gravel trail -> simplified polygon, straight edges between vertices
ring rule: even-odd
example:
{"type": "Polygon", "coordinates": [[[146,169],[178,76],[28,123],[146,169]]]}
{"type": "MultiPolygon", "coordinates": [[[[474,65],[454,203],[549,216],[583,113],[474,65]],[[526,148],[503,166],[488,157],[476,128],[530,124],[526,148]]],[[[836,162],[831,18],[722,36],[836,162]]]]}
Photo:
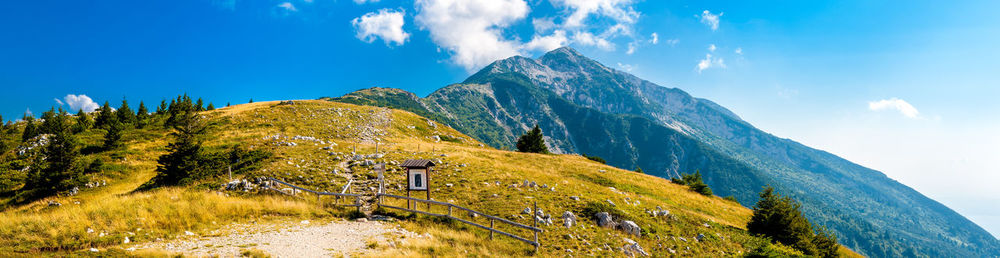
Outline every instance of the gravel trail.
{"type": "Polygon", "coordinates": [[[215,236],[200,237],[191,235],[180,239],[134,246],[138,249],[159,249],[191,256],[204,257],[208,256],[231,257],[237,256],[245,249],[254,249],[262,251],[274,257],[323,257],[364,255],[369,252],[368,244],[374,242],[379,246],[394,245],[390,240],[397,239],[401,236],[408,238],[421,236],[399,228],[392,224],[377,221],[367,222],[338,221],[324,222],[300,221],[269,224],[233,224],[215,232],[226,232],[215,236]]]}

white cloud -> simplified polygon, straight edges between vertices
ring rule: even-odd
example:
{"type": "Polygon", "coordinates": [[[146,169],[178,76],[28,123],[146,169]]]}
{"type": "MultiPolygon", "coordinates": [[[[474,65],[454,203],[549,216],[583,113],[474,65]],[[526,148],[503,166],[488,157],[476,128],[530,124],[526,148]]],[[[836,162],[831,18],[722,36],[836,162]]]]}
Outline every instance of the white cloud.
{"type": "Polygon", "coordinates": [[[632,71],[635,67],[635,66],[627,64],[617,63],[617,66],[621,69],[627,72],[632,72],[632,71]]]}
{"type": "Polygon", "coordinates": [[[735,48],[734,53],[735,53],[739,55],[742,55],[743,53],[743,51],[741,47],[740,47],[736,49],[735,48]]]}
{"type": "Polygon", "coordinates": [[[535,33],[544,33],[557,27],[555,23],[552,18],[534,18],[533,20],[532,18],[532,23],[534,30],[535,33]]]}
{"type": "Polygon", "coordinates": [[[727,67],[726,66],[723,59],[718,57],[714,58],[713,58],[711,54],[706,54],[706,55],[705,59],[700,60],[698,64],[697,65],[698,72],[700,73],[704,70],[714,67],[723,68],[727,67]]]}
{"type": "Polygon", "coordinates": [[[896,110],[906,117],[911,118],[919,118],[920,116],[919,111],[913,106],[907,102],[901,99],[893,97],[893,98],[880,100],[876,101],[872,101],[868,103],[869,109],[873,111],[877,111],[889,109],[896,110]]]}
{"type": "Polygon", "coordinates": [[[710,52],[714,52],[717,48],[716,45],[712,44],[711,43],[709,47],[708,48],[708,49],[710,52]]]}
{"type": "MultiPolygon", "coordinates": [[[[54,98],[54,102],[55,101],[61,106],[65,104],[60,100],[58,98],[54,98]]],[[[1,120],[0,122],[2,122],[1,120]]]]}
{"type": "Polygon", "coordinates": [[[704,10],[701,16],[701,22],[706,25],[707,25],[714,31],[718,29],[719,25],[720,17],[724,14],[721,12],[718,14],[713,14],[709,11],[708,10],[704,10]]]}
{"type": "Polygon", "coordinates": [[[279,4],[278,3],[277,7],[282,8],[286,11],[290,12],[294,12],[298,10],[296,8],[292,3],[288,2],[283,2],[279,4]]]}
{"type": "Polygon", "coordinates": [[[388,9],[382,9],[377,12],[370,12],[358,18],[353,19],[351,23],[355,28],[357,32],[356,37],[366,42],[371,43],[380,38],[388,45],[393,42],[396,45],[403,45],[410,35],[403,30],[404,20],[404,13],[401,11],[392,11],[388,9]]]}
{"type": "Polygon", "coordinates": [[[637,47],[637,43],[635,42],[630,42],[627,47],[626,54],[630,55],[634,53],[637,47]]]}
{"type": "Polygon", "coordinates": [[[374,3],[376,3],[380,1],[378,0],[352,0],[357,4],[374,3]]]}
{"type": "Polygon", "coordinates": [[[592,14],[600,14],[608,17],[619,23],[630,24],[634,24],[639,17],[639,13],[634,10],[631,6],[633,0],[552,0],[553,4],[565,7],[572,10],[571,16],[566,17],[564,24],[567,28],[577,28],[585,26],[586,19],[592,14]]]}
{"type": "Polygon", "coordinates": [[[665,43],[671,46],[675,46],[679,43],[679,39],[669,39],[665,41],[665,43]]]}
{"type": "Polygon", "coordinates": [[[591,46],[595,46],[601,49],[609,51],[614,50],[614,44],[609,41],[605,38],[594,35],[588,32],[577,32],[573,37],[574,42],[584,45],[591,46]]]}
{"type": "Polygon", "coordinates": [[[64,97],[64,99],[66,104],[69,105],[69,111],[75,111],[81,109],[86,112],[91,112],[99,108],[99,105],[86,95],[82,94],[79,95],[69,94],[64,97]]]}
{"type": "Polygon", "coordinates": [[[552,35],[547,36],[543,36],[535,35],[532,40],[524,44],[523,48],[527,50],[550,51],[563,46],[567,45],[569,41],[564,30],[555,30],[552,35]]]}
{"type": "Polygon", "coordinates": [[[520,44],[515,41],[505,39],[502,34],[502,30],[514,22],[525,18],[529,10],[527,3],[521,0],[416,0],[415,5],[418,13],[415,19],[418,25],[429,31],[432,42],[452,53],[452,61],[461,66],[470,72],[496,60],[520,54],[519,50],[520,44]]]}
{"type": "Polygon", "coordinates": [[[648,41],[652,44],[658,44],[659,39],[658,34],[654,32],[654,33],[651,34],[651,39],[648,41]]]}

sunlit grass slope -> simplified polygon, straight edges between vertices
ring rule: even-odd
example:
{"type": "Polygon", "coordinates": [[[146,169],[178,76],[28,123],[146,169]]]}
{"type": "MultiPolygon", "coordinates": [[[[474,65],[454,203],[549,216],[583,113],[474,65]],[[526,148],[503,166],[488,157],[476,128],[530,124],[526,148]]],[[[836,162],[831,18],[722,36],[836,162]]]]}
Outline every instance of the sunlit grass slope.
{"type": "MultiPolygon", "coordinates": [[[[235,178],[270,176],[312,189],[338,192],[350,178],[354,180],[352,193],[374,193],[376,176],[365,160],[389,163],[386,178],[389,193],[405,195],[403,172],[397,165],[406,159],[430,159],[438,163],[431,175],[432,199],[447,202],[531,225],[530,217],[520,212],[537,202],[539,208],[553,217],[554,225],[541,225],[539,255],[552,256],[589,254],[616,256],[627,238],[637,241],[646,251],[657,256],[683,255],[714,256],[740,255],[766,245],[762,239],[748,235],[743,228],[752,212],[734,202],[700,195],[664,179],[603,165],[575,155],[529,154],[491,149],[451,128],[404,111],[323,101],[297,101],[293,103],[263,102],[233,106],[203,113],[212,126],[205,138],[206,151],[221,151],[235,145],[271,151],[275,156],[256,171],[235,178]],[[618,220],[631,220],[642,228],[642,236],[629,235],[621,231],[597,227],[593,212],[608,211],[618,220]],[[578,216],[578,224],[570,228],[563,227],[560,217],[567,210],[578,216]],[[646,212],[658,206],[672,215],[655,217],[646,212]],[[522,186],[525,180],[546,188],[522,186]],[[382,156],[374,156],[377,147],[382,156]]],[[[125,249],[124,239],[141,242],[182,235],[186,231],[209,231],[231,222],[283,217],[308,218],[339,216],[347,210],[317,205],[316,199],[217,191],[230,178],[224,173],[186,188],[176,187],[140,192],[133,191],[155,175],[156,158],[164,153],[169,138],[164,128],[130,130],[126,149],[110,152],[89,152],[84,158],[107,158],[106,169],[90,177],[108,182],[106,186],[83,189],[78,196],[48,198],[24,205],[13,205],[0,212],[0,252],[26,254],[52,251],[77,252],[94,247],[104,249],[125,249]],[[47,206],[49,200],[60,202],[62,206],[47,206]]],[[[535,255],[529,245],[498,235],[491,242],[486,231],[459,223],[379,209],[403,218],[399,223],[411,231],[432,234],[432,238],[407,240],[396,246],[376,246],[384,256],[448,256],[474,254],[505,256],[535,255]]],[[[87,145],[100,145],[102,131],[95,130],[80,137],[87,145]]],[[[501,229],[528,237],[528,232],[497,225],[501,229]]],[[[486,220],[459,213],[460,217],[488,225],[486,220]]]]}

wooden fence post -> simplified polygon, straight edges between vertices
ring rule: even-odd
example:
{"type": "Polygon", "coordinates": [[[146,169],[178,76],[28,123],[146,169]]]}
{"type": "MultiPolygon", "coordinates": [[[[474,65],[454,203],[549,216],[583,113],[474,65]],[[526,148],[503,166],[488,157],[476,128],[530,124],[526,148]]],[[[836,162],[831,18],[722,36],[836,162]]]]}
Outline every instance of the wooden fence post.
{"type": "Polygon", "coordinates": [[[451,217],[452,215],[452,207],[454,206],[448,206],[448,216],[451,217]]]}
{"type": "MultiPolygon", "coordinates": [[[[533,223],[533,227],[537,228],[537,220],[535,214],[537,214],[538,209],[537,206],[537,201],[534,201],[534,207],[533,214],[531,214],[532,219],[533,223]]],[[[535,253],[539,252],[538,251],[539,246],[538,237],[538,231],[533,230],[534,234],[534,242],[535,240],[534,247],[535,253]]]]}
{"type": "Polygon", "coordinates": [[[494,237],[494,231],[491,229],[494,229],[494,219],[491,218],[490,221],[490,239],[492,240],[494,237]]]}

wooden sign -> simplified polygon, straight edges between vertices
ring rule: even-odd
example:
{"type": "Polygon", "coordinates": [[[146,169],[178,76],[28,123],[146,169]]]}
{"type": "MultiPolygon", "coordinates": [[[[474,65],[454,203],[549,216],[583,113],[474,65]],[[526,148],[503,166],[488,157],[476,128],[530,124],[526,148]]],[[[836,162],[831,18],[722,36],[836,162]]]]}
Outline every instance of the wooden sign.
{"type": "MultiPolygon", "coordinates": [[[[430,190],[431,176],[430,178],[431,167],[436,166],[432,161],[419,159],[417,160],[406,160],[399,166],[407,169],[407,197],[410,197],[410,191],[423,191],[427,192],[427,199],[430,200],[430,190]]],[[[408,208],[410,207],[410,203],[408,200],[408,208]]]]}

